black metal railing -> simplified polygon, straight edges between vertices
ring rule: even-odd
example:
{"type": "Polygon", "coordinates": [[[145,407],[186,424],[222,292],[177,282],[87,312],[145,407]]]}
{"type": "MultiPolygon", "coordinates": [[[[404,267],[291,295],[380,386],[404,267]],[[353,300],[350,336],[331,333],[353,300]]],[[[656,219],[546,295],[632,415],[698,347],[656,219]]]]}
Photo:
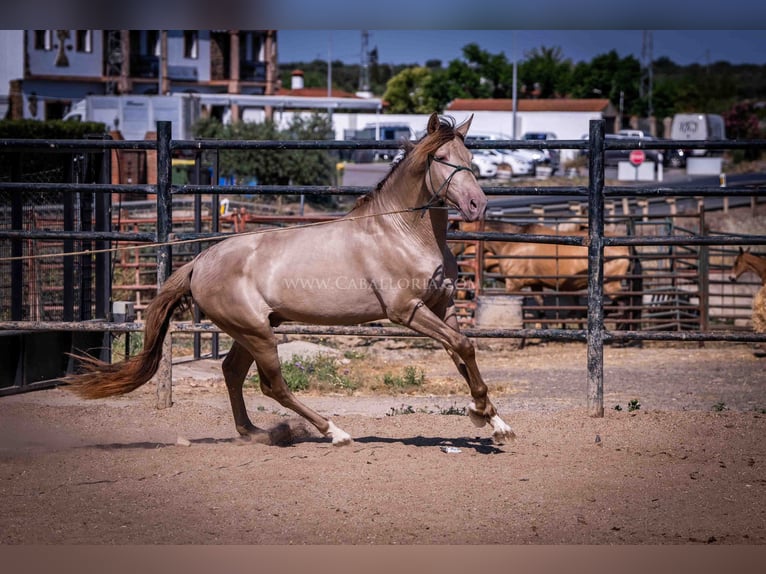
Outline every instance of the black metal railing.
{"type": "MultiPolygon", "coordinates": [[[[622,141],[605,139],[605,121],[591,121],[588,140],[522,141],[490,141],[470,142],[467,147],[484,149],[531,148],[579,150],[588,154],[588,186],[483,186],[487,195],[497,197],[528,196],[573,198],[587,203],[587,235],[583,237],[560,235],[529,235],[514,233],[453,231],[448,236],[453,240],[535,242],[586,246],[588,254],[587,329],[465,329],[470,337],[534,338],[587,341],[588,409],[592,416],[603,416],[603,350],[605,342],[641,340],[683,341],[766,341],[766,335],[724,330],[677,331],[619,330],[605,328],[603,278],[604,248],[611,246],[683,245],[689,246],[766,245],[766,235],[706,235],[604,236],[605,201],[628,197],[650,198],[668,196],[701,198],[710,197],[765,197],[766,187],[696,186],[680,188],[665,186],[610,186],[606,184],[604,154],[608,149],[671,149],[679,147],[679,141],[622,141]]],[[[156,152],[157,184],[141,185],[94,183],[27,183],[16,181],[0,181],[0,197],[10,197],[28,190],[51,193],[139,194],[153,198],[156,206],[156,231],[131,233],[112,231],[107,223],[102,230],[59,230],[29,229],[18,216],[10,217],[11,226],[0,227],[0,241],[12,245],[4,264],[18,270],[21,241],[96,241],[95,250],[108,252],[113,242],[127,241],[156,246],[158,287],[171,273],[174,241],[201,238],[215,239],[223,234],[214,230],[204,234],[199,226],[191,232],[173,234],[173,197],[193,196],[198,207],[200,193],[217,197],[223,194],[329,196],[358,196],[371,190],[365,186],[177,185],[172,184],[172,159],[179,153],[199,158],[203,152],[226,150],[333,150],[392,149],[392,142],[358,141],[225,141],[214,140],[184,141],[172,140],[170,122],[157,122],[157,141],[133,142],[102,140],[72,141],[0,140],[0,153],[22,150],[79,153],[89,152],[104,153],[111,150],[140,150],[156,152]]],[[[9,320],[0,323],[0,331],[85,331],[130,332],[140,330],[141,325],[112,322],[108,310],[98,323],[9,320]]],[[[398,336],[419,336],[406,329],[384,326],[326,327],[294,324],[280,326],[276,332],[291,334],[398,336]]],[[[684,146],[708,150],[766,149],[766,140],[748,141],[684,142],[684,146]]],[[[173,324],[176,332],[217,333],[217,327],[199,321],[199,316],[194,322],[173,324]]]]}

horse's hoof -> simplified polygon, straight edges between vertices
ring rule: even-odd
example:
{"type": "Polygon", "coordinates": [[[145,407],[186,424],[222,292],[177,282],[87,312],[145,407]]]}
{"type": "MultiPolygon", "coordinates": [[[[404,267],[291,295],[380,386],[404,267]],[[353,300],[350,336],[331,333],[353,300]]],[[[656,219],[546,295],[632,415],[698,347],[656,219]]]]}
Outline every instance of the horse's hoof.
{"type": "Polygon", "coordinates": [[[496,444],[504,444],[512,441],[516,436],[511,427],[501,419],[498,415],[494,415],[489,421],[494,430],[492,437],[496,444]]]}
{"type": "Polygon", "coordinates": [[[468,407],[468,414],[471,421],[477,428],[481,428],[485,426],[488,422],[486,416],[478,412],[476,408],[474,403],[470,403],[468,407]]]}
{"type": "Polygon", "coordinates": [[[352,439],[350,435],[338,427],[331,421],[329,421],[329,428],[324,434],[332,439],[332,446],[343,446],[348,445],[352,443],[352,439]]]}
{"type": "Polygon", "coordinates": [[[492,436],[493,440],[495,444],[501,445],[512,442],[516,437],[515,433],[509,428],[506,430],[499,430],[494,432],[492,436]]]}
{"type": "Polygon", "coordinates": [[[332,444],[334,446],[339,447],[349,445],[353,442],[352,438],[350,436],[346,436],[341,438],[333,439],[332,444]]]}

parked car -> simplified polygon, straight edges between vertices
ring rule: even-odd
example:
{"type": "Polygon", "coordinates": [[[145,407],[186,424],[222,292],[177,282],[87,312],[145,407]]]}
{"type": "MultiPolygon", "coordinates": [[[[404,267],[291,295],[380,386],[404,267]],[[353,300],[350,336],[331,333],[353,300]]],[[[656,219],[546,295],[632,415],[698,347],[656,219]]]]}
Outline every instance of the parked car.
{"type": "MultiPolygon", "coordinates": [[[[551,168],[551,174],[554,174],[560,168],[560,150],[556,149],[540,149],[536,150],[528,150],[531,151],[537,152],[542,156],[537,161],[538,165],[543,165],[551,168]]],[[[555,133],[549,132],[527,132],[522,135],[522,140],[529,141],[550,141],[558,139],[555,133]]]]}
{"type": "MultiPolygon", "coordinates": [[[[474,155],[477,151],[486,152],[482,155],[488,155],[495,159],[495,163],[499,165],[504,163],[510,167],[513,175],[534,175],[536,171],[536,165],[544,159],[539,150],[517,149],[510,150],[502,149],[493,149],[479,150],[473,149],[474,155]]],[[[510,137],[502,134],[471,134],[466,141],[491,141],[510,140],[510,137]]]]}
{"type": "Polygon", "coordinates": [[[471,168],[477,178],[491,178],[496,176],[497,172],[497,158],[490,154],[488,150],[473,150],[473,156],[471,166],[471,168]]]}
{"type": "Polygon", "coordinates": [[[504,165],[510,167],[511,176],[535,175],[536,171],[536,162],[527,155],[519,152],[526,150],[483,150],[489,152],[489,156],[494,159],[499,170],[504,165]]]}

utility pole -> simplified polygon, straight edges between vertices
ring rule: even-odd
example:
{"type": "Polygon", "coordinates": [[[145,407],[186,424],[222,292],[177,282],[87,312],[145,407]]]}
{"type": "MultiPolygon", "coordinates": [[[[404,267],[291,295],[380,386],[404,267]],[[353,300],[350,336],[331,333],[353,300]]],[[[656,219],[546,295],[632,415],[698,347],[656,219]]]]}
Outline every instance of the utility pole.
{"type": "Polygon", "coordinates": [[[652,100],[653,80],[653,35],[652,31],[644,30],[643,35],[641,66],[640,97],[647,100],[647,117],[653,117],[654,113],[652,100]]]}
{"type": "Polygon", "coordinates": [[[517,103],[517,94],[518,96],[517,85],[518,78],[517,71],[517,61],[515,45],[515,35],[512,31],[512,61],[513,59],[512,75],[512,139],[517,139],[517,112],[518,108],[517,103]]]}
{"type": "Polygon", "coordinates": [[[369,45],[369,32],[366,30],[362,30],[361,59],[359,83],[357,96],[368,98],[372,96],[370,89],[370,68],[369,45]]]}

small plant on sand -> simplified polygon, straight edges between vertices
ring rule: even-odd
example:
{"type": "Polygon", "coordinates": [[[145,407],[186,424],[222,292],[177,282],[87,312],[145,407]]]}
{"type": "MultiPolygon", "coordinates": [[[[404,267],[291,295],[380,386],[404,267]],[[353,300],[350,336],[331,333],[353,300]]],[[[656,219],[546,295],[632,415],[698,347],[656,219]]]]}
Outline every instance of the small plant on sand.
{"type": "Polygon", "coordinates": [[[448,415],[467,416],[467,412],[466,407],[458,407],[454,404],[449,407],[440,409],[439,412],[440,415],[448,415]]]}
{"type": "MultiPolygon", "coordinates": [[[[641,409],[641,405],[638,399],[633,399],[628,402],[627,408],[628,412],[636,411],[641,409]]],[[[617,404],[612,408],[616,411],[621,412],[623,409],[620,404],[617,404]]]]}
{"type": "Polygon", "coordinates": [[[408,405],[402,405],[398,408],[392,407],[386,414],[386,416],[393,416],[402,415],[415,414],[415,410],[412,406],[408,405]]]}

